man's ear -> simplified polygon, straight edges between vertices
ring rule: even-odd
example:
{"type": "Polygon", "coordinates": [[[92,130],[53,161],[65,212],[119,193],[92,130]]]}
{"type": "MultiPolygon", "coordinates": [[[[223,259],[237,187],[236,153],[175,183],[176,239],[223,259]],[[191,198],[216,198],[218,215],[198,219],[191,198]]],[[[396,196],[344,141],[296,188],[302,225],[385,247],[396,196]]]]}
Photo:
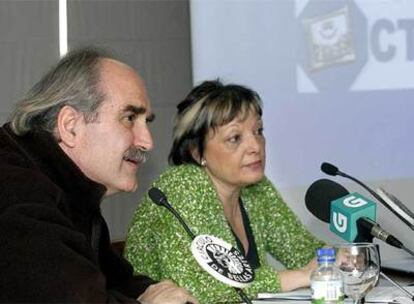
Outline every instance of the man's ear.
{"type": "Polygon", "coordinates": [[[56,134],[59,139],[61,143],[69,147],[74,147],[76,140],[76,132],[77,126],[80,121],[83,117],[82,113],[81,113],[74,108],[70,106],[65,106],[60,109],[57,117],[56,134]]]}

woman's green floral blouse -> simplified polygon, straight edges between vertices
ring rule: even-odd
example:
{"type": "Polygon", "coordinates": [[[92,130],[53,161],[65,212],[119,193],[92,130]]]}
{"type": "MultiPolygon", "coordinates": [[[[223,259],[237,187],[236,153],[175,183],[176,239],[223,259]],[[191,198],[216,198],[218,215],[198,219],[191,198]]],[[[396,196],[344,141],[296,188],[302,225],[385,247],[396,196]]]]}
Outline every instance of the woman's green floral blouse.
{"type": "MultiPolygon", "coordinates": [[[[190,250],[191,239],[176,218],[165,208],[154,205],[146,195],[135,212],[126,242],[126,257],[132,264],[136,273],[146,274],[156,280],[171,279],[181,286],[187,288],[202,304],[240,300],[232,288],[214,279],[197,264],[190,250]]],[[[265,252],[268,252],[289,269],[298,268],[307,264],[314,256],[317,249],[324,244],[311,235],[284,202],[270,181],[265,177],[261,182],[243,189],[241,195],[244,206],[248,215],[256,243],[261,267],[255,270],[255,280],[244,292],[253,297],[260,292],[280,292],[280,283],[278,274],[266,261],[265,252]]],[[[224,215],[222,205],[210,179],[201,167],[193,165],[181,165],[169,168],[153,184],[166,194],[170,203],[181,215],[195,234],[209,234],[223,239],[237,248],[236,240],[224,215]]]]}

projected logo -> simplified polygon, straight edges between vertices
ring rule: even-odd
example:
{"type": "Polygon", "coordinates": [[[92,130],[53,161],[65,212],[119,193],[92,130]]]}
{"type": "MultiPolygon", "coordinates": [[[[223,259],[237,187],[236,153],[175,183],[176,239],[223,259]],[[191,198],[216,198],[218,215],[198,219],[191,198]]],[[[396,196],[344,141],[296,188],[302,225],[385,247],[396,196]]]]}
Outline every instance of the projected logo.
{"type": "Polygon", "coordinates": [[[307,34],[307,38],[309,46],[308,51],[308,55],[311,70],[328,67],[334,65],[354,61],[356,57],[355,51],[353,45],[352,35],[349,22],[349,15],[347,7],[344,8],[326,15],[320,16],[314,19],[305,20],[304,24],[307,34]]]}
{"type": "Polygon", "coordinates": [[[301,93],[314,93],[326,91],[357,91],[414,88],[414,78],[411,74],[414,68],[414,1],[395,1],[343,0],[328,1],[322,0],[295,0],[296,11],[298,46],[297,65],[297,90],[301,93]]]}

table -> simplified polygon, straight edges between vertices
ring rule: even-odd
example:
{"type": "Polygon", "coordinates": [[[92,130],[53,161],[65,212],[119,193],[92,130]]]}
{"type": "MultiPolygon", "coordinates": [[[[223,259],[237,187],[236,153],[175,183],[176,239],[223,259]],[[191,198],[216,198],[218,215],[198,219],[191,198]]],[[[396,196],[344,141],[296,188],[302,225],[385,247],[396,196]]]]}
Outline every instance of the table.
{"type": "MultiPolygon", "coordinates": [[[[384,278],[380,278],[378,285],[370,292],[368,294],[366,298],[366,303],[393,303],[410,304],[414,303],[401,291],[384,278]],[[392,302],[393,298],[399,301],[397,302],[392,302]]],[[[268,299],[252,300],[253,304],[272,304],[276,303],[283,304],[283,303],[290,304],[307,304],[311,303],[310,298],[310,289],[301,289],[292,292],[275,294],[276,299],[268,299]],[[304,298],[300,300],[291,300],[283,299],[283,296],[300,297],[304,298]]],[[[398,272],[388,271],[388,270],[384,273],[413,294],[414,294],[414,277],[411,275],[398,272]]],[[[345,303],[352,303],[352,300],[346,300],[345,303]]]]}
{"type": "MultiPolygon", "coordinates": [[[[368,294],[365,299],[366,299],[365,303],[381,303],[410,304],[414,303],[413,301],[409,299],[406,295],[393,286],[377,286],[370,292],[368,294]]],[[[310,294],[309,289],[302,289],[294,292],[279,294],[274,294],[275,298],[280,295],[296,297],[307,295],[309,299],[297,300],[288,300],[285,298],[263,299],[257,300],[252,300],[253,304],[272,304],[276,303],[283,304],[281,303],[292,304],[308,304],[312,302],[309,300],[310,294]]],[[[414,286],[403,286],[412,293],[414,293],[414,286]]],[[[344,303],[352,303],[352,299],[347,299],[344,303]]]]}

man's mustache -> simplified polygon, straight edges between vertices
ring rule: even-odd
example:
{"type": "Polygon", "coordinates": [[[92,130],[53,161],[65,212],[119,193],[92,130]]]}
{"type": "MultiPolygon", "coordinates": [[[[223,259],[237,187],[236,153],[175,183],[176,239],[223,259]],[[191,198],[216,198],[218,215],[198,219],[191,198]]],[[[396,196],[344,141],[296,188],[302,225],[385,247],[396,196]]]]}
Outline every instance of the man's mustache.
{"type": "Polygon", "coordinates": [[[131,148],[127,150],[124,156],[125,159],[135,161],[133,162],[141,163],[145,163],[147,160],[149,156],[149,154],[147,151],[137,148],[131,148]]]}

